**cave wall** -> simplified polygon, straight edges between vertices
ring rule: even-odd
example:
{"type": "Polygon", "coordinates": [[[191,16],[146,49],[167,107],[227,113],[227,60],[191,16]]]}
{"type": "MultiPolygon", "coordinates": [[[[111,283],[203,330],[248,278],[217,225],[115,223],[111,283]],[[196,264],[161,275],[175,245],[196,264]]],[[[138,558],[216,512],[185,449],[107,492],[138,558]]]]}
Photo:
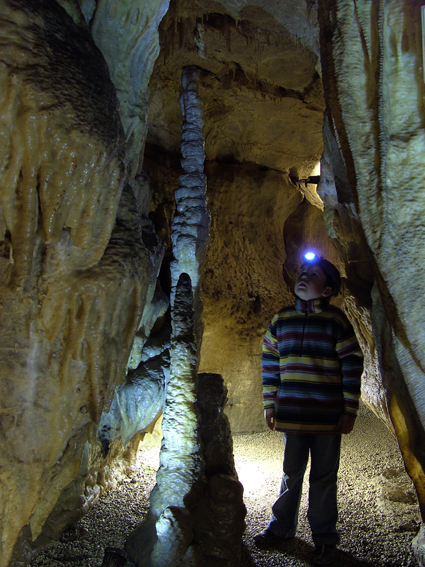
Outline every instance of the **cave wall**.
{"type": "Polygon", "coordinates": [[[284,223],[303,201],[311,210],[312,226],[307,240],[311,243],[326,242],[323,249],[342,260],[328,238],[323,217],[323,204],[313,185],[297,181],[308,178],[318,164],[323,149],[322,130],[324,103],[321,81],[318,72],[318,30],[314,23],[314,10],[296,3],[285,3],[285,17],[273,7],[240,5],[237,11],[224,4],[196,3],[192,14],[178,3],[173,3],[162,21],[159,32],[162,47],[151,77],[150,113],[144,165],[151,179],[152,193],[151,216],[158,232],[164,236],[165,256],[171,252],[169,230],[174,190],[178,173],[179,132],[181,121],[178,105],[178,82],[182,62],[187,61],[200,67],[200,92],[204,107],[204,125],[208,205],[211,215],[211,237],[206,259],[203,287],[204,317],[204,335],[201,354],[201,371],[222,373],[225,380],[229,399],[226,410],[234,432],[263,429],[259,359],[262,337],[273,314],[293,297],[282,274],[288,248],[294,270],[298,266],[305,228],[302,221],[294,222],[296,246],[284,239],[284,223]],[[297,19],[303,24],[295,28],[291,23],[297,19]]]}
{"type": "MultiPolygon", "coordinates": [[[[211,162],[207,167],[209,203],[212,218],[211,241],[207,257],[204,284],[205,324],[204,343],[201,355],[201,369],[224,369],[229,400],[225,410],[230,420],[234,432],[259,430],[263,427],[260,369],[261,345],[263,333],[271,318],[280,306],[292,301],[292,296],[282,274],[286,258],[284,235],[284,228],[305,198],[294,186],[287,175],[275,170],[259,167],[253,164],[219,164],[211,162]]],[[[322,217],[321,211],[317,211],[316,227],[322,217]]],[[[313,217],[317,209],[307,203],[313,217]]],[[[326,229],[323,221],[321,235],[326,238],[326,229]]]]}
{"type": "Polygon", "coordinates": [[[132,183],[137,183],[137,175],[140,171],[148,124],[148,85],[153,67],[160,50],[158,32],[158,27],[169,6],[169,0],[151,0],[140,5],[140,1],[128,0],[118,2],[114,0],[78,0],[95,43],[104,56],[119,102],[120,117],[126,140],[126,152],[128,173],[132,183]]]}
{"type": "Polygon", "coordinates": [[[421,305],[424,292],[423,263],[423,221],[424,181],[422,175],[424,164],[424,87],[421,19],[421,6],[417,3],[389,1],[381,2],[321,1],[319,12],[323,77],[327,104],[331,113],[332,127],[345,168],[354,203],[375,266],[376,286],[373,295],[372,320],[390,419],[394,427],[407,468],[415,484],[423,514],[425,500],[424,463],[424,340],[421,305]]]}
{"type": "Polygon", "coordinates": [[[144,222],[132,189],[127,185],[126,142],[119,115],[119,105],[105,60],[95,45],[83,18],[78,18],[78,5],[65,8],[50,0],[36,2],[18,0],[0,3],[1,39],[1,102],[2,112],[0,161],[1,331],[0,427],[2,463],[0,481],[0,565],[7,565],[19,533],[25,532],[27,538],[36,539],[63,489],[78,476],[88,442],[94,442],[102,411],[110,405],[116,385],[123,381],[132,342],[144,309],[153,294],[163,250],[147,217],[144,222]]]}

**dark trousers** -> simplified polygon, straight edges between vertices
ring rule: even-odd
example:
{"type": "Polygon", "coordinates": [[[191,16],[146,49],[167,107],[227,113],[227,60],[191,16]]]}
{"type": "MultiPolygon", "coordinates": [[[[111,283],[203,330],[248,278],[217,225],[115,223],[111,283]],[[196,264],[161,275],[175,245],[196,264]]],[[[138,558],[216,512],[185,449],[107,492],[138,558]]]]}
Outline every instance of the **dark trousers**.
{"type": "Polygon", "coordinates": [[[291,538],[295,536],[298,522],[298,516],[302,490],[303,479],[310,452],[311,458],[308,518],[312,532],[313,540],[316,547],[325,544],[339,544],[339,535],[336,529],[336,524],[338,516],[337,503],[337,475],[339,466],[341,435],[337,434],[324,435],[284,433],[283,437],[285,445],[282,482],[279,496],[272,508],[273,515],[270,520],[268,528],[274,534],[284,538],[291,538]]]}

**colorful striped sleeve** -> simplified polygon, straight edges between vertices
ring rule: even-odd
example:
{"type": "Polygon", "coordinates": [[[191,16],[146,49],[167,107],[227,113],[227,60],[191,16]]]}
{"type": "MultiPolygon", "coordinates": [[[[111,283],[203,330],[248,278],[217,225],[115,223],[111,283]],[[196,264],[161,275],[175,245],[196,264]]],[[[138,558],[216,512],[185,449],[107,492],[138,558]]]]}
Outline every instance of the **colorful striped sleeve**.
{"type": "Polygon", "coordinates": [[[344,413],[355,417],[358,412],[361,389],[361,377],[363,370],[363,354],[359,346],[352,325],[347,321],[347,325],[341,327],[336,346],[336,350],[341,363],[342,379],[344,402],[344,413]]]}
{"type": "Polygon", "coordinates": [[[263,389],[263,401],[264,409],[274,408],[275,399],[280,383],[280,358],[277,343],[275,324],[278,316],[275,316],[272,321],[266,334],[263,341],[261,362],[263,389]]]}

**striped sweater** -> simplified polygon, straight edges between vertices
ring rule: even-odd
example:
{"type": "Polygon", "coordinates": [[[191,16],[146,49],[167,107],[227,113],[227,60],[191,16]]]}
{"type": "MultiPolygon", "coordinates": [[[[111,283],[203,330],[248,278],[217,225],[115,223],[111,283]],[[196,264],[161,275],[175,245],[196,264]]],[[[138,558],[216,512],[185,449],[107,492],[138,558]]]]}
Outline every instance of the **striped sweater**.
{"type": "Polygon", "coordinates": [[[358,344],[352,327],[345,315],[340,309],[318,299],[306,301],[296,298],[295,306],[284,308],[274,316],[263,341],[262,365],[263,397],[264,408],[275,408],[275,429],[279,431],[305,433],[329,433],[333,431],[341,415],[345,413],[355,417],[358,411],[360,392],[360,381],[363,368],[363,356],[358,344]]]}

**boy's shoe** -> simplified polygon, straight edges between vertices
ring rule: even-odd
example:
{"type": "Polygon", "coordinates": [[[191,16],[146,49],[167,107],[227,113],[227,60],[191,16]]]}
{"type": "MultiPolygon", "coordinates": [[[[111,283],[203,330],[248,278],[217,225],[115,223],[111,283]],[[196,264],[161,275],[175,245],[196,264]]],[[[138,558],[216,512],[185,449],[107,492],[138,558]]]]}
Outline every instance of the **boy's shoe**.
{"type": "Polygon", "coordinates": [[[333,565],[335,557],[336,546],[334,545],[325,544],[319,546],[316,550],[316,555],[313,562],[313,565],[318,566],[326,566],[333,565]]]}
{"type": "Polygon", "coordinates": [[[288,540],[287,539],[276,535],[266,528],[262,531],[255,535],[253,539],[255,544],[258,546],[271,546],[288,540]]]}

